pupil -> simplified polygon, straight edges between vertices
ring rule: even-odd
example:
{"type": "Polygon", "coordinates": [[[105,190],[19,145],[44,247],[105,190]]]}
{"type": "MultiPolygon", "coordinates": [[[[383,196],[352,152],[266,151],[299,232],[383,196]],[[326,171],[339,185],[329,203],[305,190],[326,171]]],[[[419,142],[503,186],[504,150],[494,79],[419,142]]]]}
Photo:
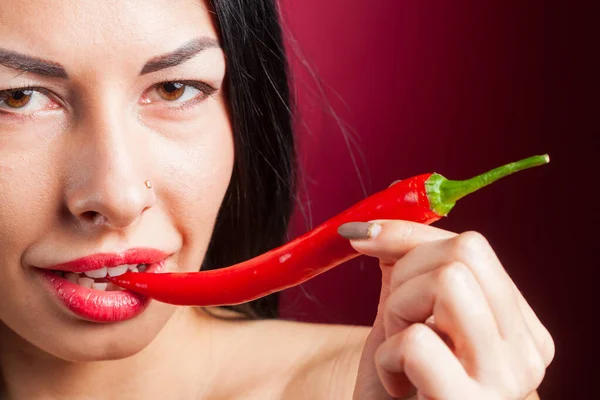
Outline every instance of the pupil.
{"type": "Polygon", "coordinates": [[[18,101],[24,98],[27,94],[26,95],[25,91],[16,91],[18,92],[14,92],[12,96],[13,99],[18,101]]]}
{"type": "Polygon", "coordinates": [[[180,83],[166,83],[164,86],[164,88],[165,92],[170,93],[172,93],[178,91],[183,85],[180,83]]]}

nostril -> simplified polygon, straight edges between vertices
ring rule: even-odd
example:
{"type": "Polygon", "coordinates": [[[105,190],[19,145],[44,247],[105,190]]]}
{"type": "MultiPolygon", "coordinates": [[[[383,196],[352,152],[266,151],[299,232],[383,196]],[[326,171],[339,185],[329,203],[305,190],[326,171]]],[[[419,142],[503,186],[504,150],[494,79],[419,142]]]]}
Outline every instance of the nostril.
{"type": "Polygon", "coordinates": [[[98,219],[102,218],[101,214],[95,211],[85,211],[87,212],[83,212],[80,216],[80,219],[85,221],[88,222],[94,223],[98,221],[98,219]]]}
{"type": "Polygon", "coordinates": [[[79,223],[89,226],[100,226],[105,225],[113,229],[121,229],[126,228],[135,223],[141,218],[143,214],[154,206],[156,200],[153,193],[138,183],[141,188],[126,184],[118,185],[104,181],[90,181],[85,187],[73,189],[66,193],[65,204],[69,214],[68,219],[74,219],[79,223]]]}

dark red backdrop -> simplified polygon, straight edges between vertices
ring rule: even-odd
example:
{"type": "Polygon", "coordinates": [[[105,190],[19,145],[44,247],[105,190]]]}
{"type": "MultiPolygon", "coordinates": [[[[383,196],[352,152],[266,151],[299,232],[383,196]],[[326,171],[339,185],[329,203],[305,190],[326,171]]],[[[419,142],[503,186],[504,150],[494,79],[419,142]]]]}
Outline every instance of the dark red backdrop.
{"type": "MultiPolygon", "coordinates": [[[[457,180],[532,154],[550,153],[551,164],[515,175],[461,201],[448,217],[435,226],[458,232],[477,229],[490,240],[507,269],[557,341],[557,354],[540,391],[543,399],[584,398],[592,367],[585,365],[585,355],[592,353],[585,339],[593,336],[582,328],[598,315],[591,298],[594,288],[590,273],[597,260],[591,256],[595,247],[595,201],[589,188],[593,181],[591,161],[598,148],[598,124],[592,118],[598,104],[592,81],[592,54],[598,51],[590,27],[592,12],[584,9],[583,2],[554,4],[542,1],[490,1],[468,0],[441,2],[384,0],[282,0],[282,5],[299,106],[298,132],[303,173],[300,206],[291,235],[298,235],[395,180],[432,170],[457,180]]],[[[366,325],[373,322],[381,279],[376,261],[360,257],[283,294],[282,317],[306,321],[366,325]]]]}

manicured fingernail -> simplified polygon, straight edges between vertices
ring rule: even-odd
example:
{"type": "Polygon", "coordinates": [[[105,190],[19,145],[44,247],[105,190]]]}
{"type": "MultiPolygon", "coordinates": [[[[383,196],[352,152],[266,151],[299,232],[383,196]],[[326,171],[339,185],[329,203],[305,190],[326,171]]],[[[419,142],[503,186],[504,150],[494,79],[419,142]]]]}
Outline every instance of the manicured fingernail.
{"type": "Polygon", "coordinates": [[[390,187],[401,181],[402,180],[396,180],[392,182],[389,186],[390,187]]]}
{"type": "Polygon", "coordinates": [[[350,240],[358,240],[373,239],[377,237],[380,233],[382,229],[381,225],[377,223],[359,222],[350,222],[341,225],[338,229],[338,233],[343,237],[350,240]]]}

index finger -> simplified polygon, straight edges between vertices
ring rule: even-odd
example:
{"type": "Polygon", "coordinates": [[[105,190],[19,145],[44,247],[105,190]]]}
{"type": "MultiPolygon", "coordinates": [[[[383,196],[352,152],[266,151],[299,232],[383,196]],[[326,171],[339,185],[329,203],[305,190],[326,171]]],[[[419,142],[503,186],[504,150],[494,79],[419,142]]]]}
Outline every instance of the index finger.
{"type": "Polygon", "coordinates": [[[448,239],[458,235],[455,233],[420,223],[401,220],[375,220],[368,222],[353,222],[341,225],[338,232],[344,237],[348,238],[354,249],[363,254],[379,258],[384,263],[390,263],[394,262],[416,247],[424,243],[448,239]]]}

